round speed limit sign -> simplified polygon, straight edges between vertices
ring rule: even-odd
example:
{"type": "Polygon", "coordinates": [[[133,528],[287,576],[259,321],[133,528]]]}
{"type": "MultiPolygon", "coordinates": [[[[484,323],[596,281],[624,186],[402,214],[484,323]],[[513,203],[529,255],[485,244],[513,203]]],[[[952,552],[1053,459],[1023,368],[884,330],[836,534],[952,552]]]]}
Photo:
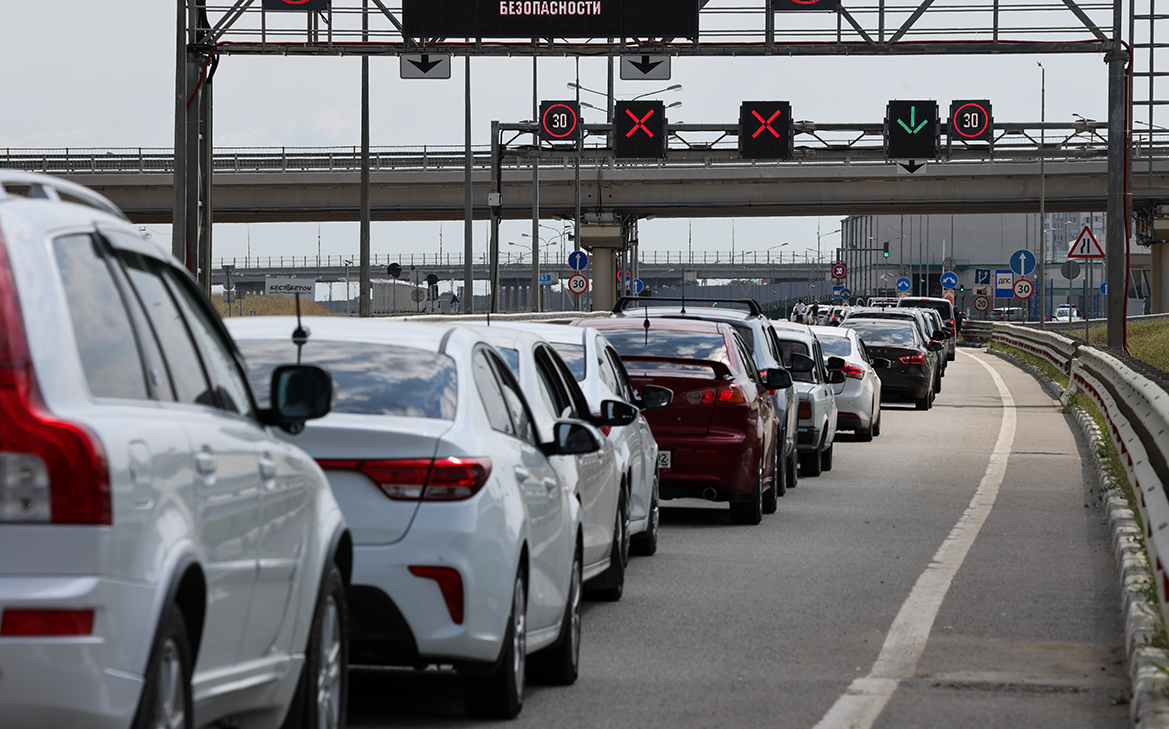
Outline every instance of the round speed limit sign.
{"type": "Polygon", "coordinates": [[[1015,297],[1021,299],[1029,299],[1032,295],[1034,291],[1034,285],[1030,280],[1021,278],[1014,283],[1013,289],[1015,297]]]}
{"type": "Polygon", "coordinates": [[[977,296],[974,301],[974,308],[980,312],[986,312],[989,308],[989,301],[988,297],[982,296],[977,296]]]}
{"type": "Polygon", "coordinates": [[[589,290],[589,282],[587,277],[578,273],[571,276],[568,281],[568,289],[574,294],[579,295],[583,294],[589,290]]]}

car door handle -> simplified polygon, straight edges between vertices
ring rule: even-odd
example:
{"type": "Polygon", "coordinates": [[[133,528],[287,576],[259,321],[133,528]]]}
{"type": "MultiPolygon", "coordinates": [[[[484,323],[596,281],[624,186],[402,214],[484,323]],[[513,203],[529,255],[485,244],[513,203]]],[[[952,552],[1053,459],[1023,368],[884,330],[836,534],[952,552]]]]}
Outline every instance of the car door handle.
{"type": "Polygon", "coordinates": [[[201,475],[209,475],[214,473],[216,469],[216,460],[213,454],[209,450],[205,449],[195,454],[195,460],[197,472],[201,475]]]}
{"type": "Polygon", "coordinates": [[[531,475],[528,470],[521,467],[515,467],[514,472],[515,476],[518,482],[522,483],[527,481],[530,479],[531,475]]]}

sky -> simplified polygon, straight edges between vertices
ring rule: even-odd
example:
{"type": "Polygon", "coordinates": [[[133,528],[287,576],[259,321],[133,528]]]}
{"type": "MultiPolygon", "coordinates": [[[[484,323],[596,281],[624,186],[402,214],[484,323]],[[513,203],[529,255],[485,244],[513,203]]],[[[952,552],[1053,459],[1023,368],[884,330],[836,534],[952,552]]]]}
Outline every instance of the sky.
{"type": "MultiPolygon", "coordinates": [[[[163,0],[120,0],[115,6],[83,0],[58,0],[52,3],[8,4],[0,30],[0,58],[6,71],[0,85],[0,147],[38,148],[173,147],[176,3],[163,0]]],[[[680,91],[659,95],[665,102],[682,101],[683,107],[669,111],[670,122],[735,123],[741,100],[790,99],[794,118],[825,122],[880,122],[888,99],[937,99],[942,109],[953,99],[991,99],[997,121],[1026,122],[1040,120],[1041,61],[1045,70],[1045,111],[1048,121],[1071,121],[1074,115],[1106,120],[1107,75],[1102,56],[1079,54],[1056,56],[944,56],[889,58],[674,58],[671,84],[682,84],[680,91]]],[[[320,147],[360,144],[360,59],[224,56],[215,78],[215,147],[285,146],[320,147]]],[[[463,145],[463,61],[456,58],[449,81],[400,80],[398,58],[371,59],[371,145],[463,145]]],[[[818,229],[826,252],[838,243],[839,218],[772,218],[657,219],[640,223],[641,251],[681,251],[692,236],[693,250],[730,250],[763,250],[786,242],[785,251],[816,251],[818,229]]],[[[216,225],[213,256],[264,256],[317,254],[318,234],[323,255],[357,255],[359,226],[355,223],[216,225]]],[[[530,58],[473,59],[473,144],[488,144],[491,120],[524,121],[532,115],[532,62],[530,58]]],[[[462,223],[373,223],[372,252],[437,251],[441,233],[444,250],[462,250],[462,223]]],[[[566,84],[577,79],[572,59],[540,59],[538,97],[551,100],[573,98],[566,84]]],[[[580,60],[580,85],[603,91],[607,80],[604,59],[580,60]]],[[[618,99],[661,88],[662,82],[617,81],[618,99]]],[[[500,240],[526,243],[531,222],[504,222],[500,240]]],[[[486,248],[486,225],[475,224],[475,251],[486,248]]],[[[169,241],[170,227],[153,225],[149,232],[169,241]]],[[[603,122],[602,114],[585,110],[585,122],[603,122]]],[[[357,0],[335,0],[335,5],[354,5],[357,0]]],[[[602,97],[582,97],[603,107],[602,97]]]]}

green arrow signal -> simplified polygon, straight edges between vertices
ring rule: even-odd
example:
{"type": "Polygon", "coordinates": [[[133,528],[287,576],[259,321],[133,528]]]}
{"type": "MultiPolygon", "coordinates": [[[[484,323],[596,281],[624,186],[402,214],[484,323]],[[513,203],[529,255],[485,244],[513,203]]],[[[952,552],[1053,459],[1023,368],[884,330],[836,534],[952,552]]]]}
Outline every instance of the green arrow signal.
{"type": "Polygon", "coordinates": [[[919,124],[916,123],[915,115],[916,107],[912,105],[911,110],[911,120],[908,126],[903,120],[899,119],[897,121],[906,132],[912,135],[917,133],[923,129],[927,124],[929,120],[924,120],[919,124]]]}

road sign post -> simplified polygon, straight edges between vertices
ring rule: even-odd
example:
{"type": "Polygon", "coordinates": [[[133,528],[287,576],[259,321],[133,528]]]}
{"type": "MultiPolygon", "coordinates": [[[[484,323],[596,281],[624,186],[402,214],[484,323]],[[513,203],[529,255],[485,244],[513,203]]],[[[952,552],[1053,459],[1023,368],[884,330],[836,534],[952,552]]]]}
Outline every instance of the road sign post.
{"type": "Polygon", "coordinates": [[[901,293],[906,294],[912,289],[912,283],[910,279],[906,277],[901,277],[896,280],[895,285],[896,289],[901,293]]]}
{"type": "Polygon", "coordinates": [[[1013,291],[1015,297],[1021,299],[1030,299],[1034,292],[1034,283],[1028,279],[1024,278],[1020,278],[1014,282],[1013,291]]]}
{"type": "Polygon", "coordinates": [[[568,262],[569,268],[575,271],[582,271],[588,266],[589,260],[588,255],[583,251],[574,251],[568,255],[568,262]]]}
{"type": "Polygon", "coordinates": [[[579,296],[585,293],[589,290],[589,279],[582,274],[578,273],[573,275],[569,278],[568,285],[569,290],[574,294],[579,296]]]}
{"type": "Polygon", "coordinates": [[[985,296],[976,296],[974,302],[974,308],[978,311],[984,313],[989,309],[989,299],[985,296]]]}
{"type": "Polygon", "coordinates": [[[847,274],[847,268],[845,264],[839,262],[832,265],[831,269],[831,273],[834,278],[841,279],[845,278],[847,274]]]}
{"type": "Polygon", "coordinates": [[[1089,227],[1085,226],[1076,240],[1068,254],[1068,257],[1074,259],[1105,259],[1105,253],[1089,227]]]}
{"type": "Polygon", "coordinates": [[[952,290],[958,287],[959,280],[957,274],[952,271],[944,271],[940,278],[940,282],[944,290],[952,290]]]}
{"type": "Polygon", "coordinates": [[[1014,297],[1013,287],[1014,283],[1014,273],[1010,270],[1006,270],[996,269],[994,273],[995,298],[1010,298],[1014,297]]]}
{"type": "Polygon", "coordinates": [[[1031,274],[1036,268],[1036,255],[1027,249],[1020,249],[1011,254],[1009,261],[1011,271],[1017,276],[1026,276],[1031,274]]]}

